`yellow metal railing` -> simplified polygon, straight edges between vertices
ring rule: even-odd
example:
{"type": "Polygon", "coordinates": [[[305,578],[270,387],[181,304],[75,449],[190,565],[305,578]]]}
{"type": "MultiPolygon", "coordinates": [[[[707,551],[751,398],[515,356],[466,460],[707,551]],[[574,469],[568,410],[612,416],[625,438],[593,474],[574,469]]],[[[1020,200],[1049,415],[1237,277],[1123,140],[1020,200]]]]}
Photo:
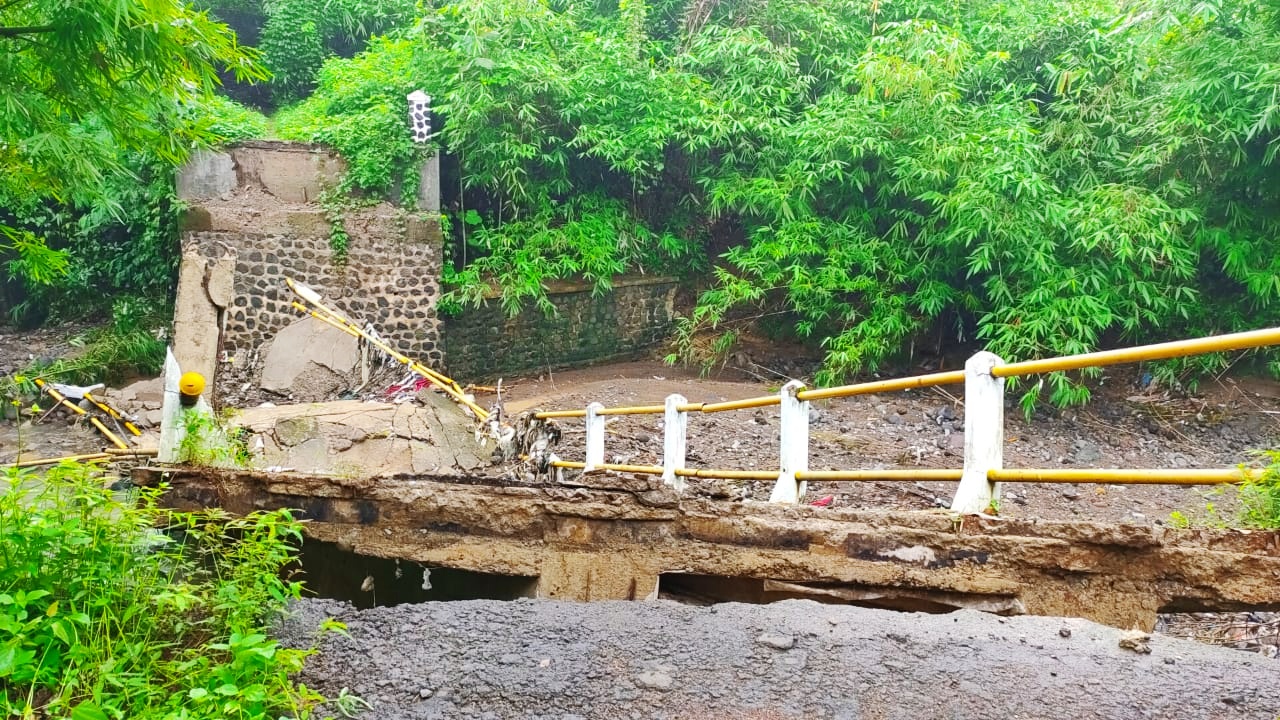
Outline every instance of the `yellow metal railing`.
{"type": "Polygon", "coordinates": [[[992,375],[1001,378],[1104,366],[1135,362],[1170,359],[1208,353],[1244,350],[1280,344],[1280,327],[1196,339],[1176,341],[1151,345],[1000,365],[992,369],[992,375]]]}
{"type": "MultiPolygon", "coordinates": [[[[997,379],[1134,362],[1168,359],[1215,352],[1234,351],[1280,345],[1280,328],[1261,330],[1015,363],[994,362],[986,371],[990,377],[997,379]]],[[[1251,478],[1251,472],[1241,469],[1017,469],[995,468],[982,471],[982,476],[988,483],[1007,482],[1148,484],[1195,485],[1240,483],[1251,478]]],[[[794,393],[794,400],[802,402],[965,383],[971,379],[968,371],[961,370],[817,389],[800,389],[794,393]]],[[[687,477],[757,480],[778,479],[782,470],[697,469],[673,466],[664,457],[664,465],[630,465],[553,460],[553,466],[570,469],[585,469],[687,477]]],[[[961,480],[966,471],[959,469],[798,470],[789,474],[796,481],[830,481],[961,480]]],[[[783,405],[785,393],[714,403],[681,402],[673,407],[678,413],[709,413],[783,405]]],[[[671,411],[666,405],[653,404],[594,409],[594,416],[655,415],[671,411]]],[[[535,413],[539,419],[591,418],[589,410],[558,410],[535,413]]]]}

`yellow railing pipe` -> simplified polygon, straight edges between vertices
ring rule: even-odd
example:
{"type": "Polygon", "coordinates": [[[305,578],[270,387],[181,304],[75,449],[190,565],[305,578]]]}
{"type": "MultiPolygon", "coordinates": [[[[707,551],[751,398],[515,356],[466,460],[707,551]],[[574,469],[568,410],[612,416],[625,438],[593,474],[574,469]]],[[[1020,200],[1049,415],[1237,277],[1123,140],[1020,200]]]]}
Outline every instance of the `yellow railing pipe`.
{"type": "Polygon", "coordinates": [[[586,412],[584,408],[581,410],[570,410],[544,411],[536,413],[535,417],[539,419],[570,418],[580,418],[586,416],[586,412]]]}
{"type": "Polygon", "coordinates": [[[1280,328],[1266,329],[1187,340],[1182,340],[1150,345],[1037,360],[1010,363],[993,367],[992,374],[996,377],[1007,377],[1078,369],[1152,360],[1160,360],[1207,353],[1241,350],[1280,344],[1280,328]]]}
{"type": "MultiPolygon", "coordinates": [[[[1198,485],[1209,484],[1234,484],[1250,478],[1251,472],[1237,469],[1074,469],[1007,469],[990,471],[988,477],[993,482],[1083,483],[1198,485]]],[[[815,481],[960,481],[962,469],[916,469],[828,470],[797,471],[796,480],[815,481]]],[[[771,480],[778,476],[777,470],[743,470],[682,468],[675,471],[676,476],[686,477],[747,480],[771,480]]],[[[599,470],[657,475],[663,472],[662,466],[614,464],[601,464],[594,467],[599,470]]],[[[558,460],[551,463],[555,467],[570,469],[586,469],[583,462],[558,460]]]]}
{"type": "Polygon", "coordinates": [[[806,401],[853,396],[876,393],[963,383],[966,378],[963,369],[947,372],[877,381],[841,386],[801,391],[795,395],[799,400],[806,401]]]}
{"type": "Polygon", "coordinates": [[[775,480],[778,476],[778,471],[773,471],[706,469],[690,469],[686,468],[674,470],[677,476],[686,477],[708,478],[742,480],[775,480]]]}
{"type": "Polygon", "coordinates": [[[1233,468],[1229,469],[1094,469],[1073,468],[1069,469],[1010,469],[992,470],[988,472],[988,479],[993,482],[1080,483],[1198,485],[1239,483],[1250,478],[1252,473],[1233,468]]]}
{"type": "MultiPolygon", "coordinates": [[[[662,474],[663,468],[659,466],[615,464],[602,464],[594,466],[594,470],[602,470],[620,472],[627,472],[645,474],[662,474]]],[[[586,465],[582,462],[557,460],[550,463],[553,467],[571,469],[585,469],[586,465]]]]}
{"type": "Polygon", "coordinates": [[[709,413],[780,405],[781,398],[777,395],[770,395],[740,400],[702,404],[699,409],[702,413],[709,413]]]}
{"type": "Polygon", "coordinates": [[[962,469],[937,469],[925,468],[921,469],[838,470],[819,470],[797,471],[795,475],[797,480],[820,481],[959,481],[963,473],[962,469]]]}
{"type": "MultiPolygon", "coordinates": [[[[953,384],[964,383],[964,371],[958,370],[947,372],[827,388],[801,391],[796,395],[799,400],[816,400],[953,384]]],[[[780,404],[780,398],[777,394],[715,403],[688,403],[677,406],[680,412],[700,412],[709,413],[774,406],[780,404]]],[[[662,414],[666,406],[658,405],[609,408],[599,411],[598,415],[625,415],[662,414]]],[[[535,414],[539,419],[585,417],[585,410],[570,410],[566,411],[545,411],[535,414]]]]}
{"type": "Polygon", "coordinates": [[[665,412],[665,406],[661,405],[651,405],[647,406],[635,406],[611,408],[607,408],[598,412],[597,415],[632,415],[655,414],[661,414],[665,412]]]}
{"type": "Polygon", "coordinates": [[[36,379],[35,383],[42,390],[48,394],[60,405],[81,416],[87,416],[89,422],[113,444],[117,447],[123,449],[128,449],[129,445],[108,429],[98,418],[89,416],[86,411],[70,401],[58,391],[41,379],[36,379]]]}
{"type": "Polygon", "coordinates": [[[106,453],[93,453],[53,458],[48,458],[24,461],[5,465],[0,467],[7,468],[27,468],[60,463],[64,461],[84,462],[107,459],[112,456],[106,453]]]}

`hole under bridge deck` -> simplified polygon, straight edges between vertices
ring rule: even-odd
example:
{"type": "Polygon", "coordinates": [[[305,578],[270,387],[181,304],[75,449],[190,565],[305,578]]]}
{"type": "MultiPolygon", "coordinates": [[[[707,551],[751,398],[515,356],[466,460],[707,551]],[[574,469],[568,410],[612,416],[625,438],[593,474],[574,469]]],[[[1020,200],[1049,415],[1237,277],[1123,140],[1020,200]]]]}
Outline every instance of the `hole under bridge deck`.
{"type": "Polygon", "coordinates": [[[643,600],[656,597],[664,578],[723,578],[729,586],[750,580],[760,599],[796,597],[908,609],[972,608],[1002,613],[1083,617],[1115,626],[1153,628],[1157,612],[1280,610],[1280,533],[1005,519],[940,511],[886,512],[716,501],[678,496],[657,477],[603,471],[529,485],[458,474],[407,475],[376,478],[273,473],[176,466],[137,468],[133,476],[139,484],[169,483],[166,502],[177,508],[219,507],[234,513],[293,507],[305,521],[305,536],[363,555],[417,563],[423,566],[537,579],[533,595],[564,600],[643,600]]]}

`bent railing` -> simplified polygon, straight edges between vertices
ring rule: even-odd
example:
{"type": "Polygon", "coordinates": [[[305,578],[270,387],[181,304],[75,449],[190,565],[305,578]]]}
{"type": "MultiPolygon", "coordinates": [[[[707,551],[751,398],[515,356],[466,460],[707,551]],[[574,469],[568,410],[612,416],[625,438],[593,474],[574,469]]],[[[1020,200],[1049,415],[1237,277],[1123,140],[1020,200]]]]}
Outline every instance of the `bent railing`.
{"type": "Polygon", "coordinates": [[[1007,364],[995,354],[983,351],[969,358],[963,370],[809,390],[799,381],[788,382],[777,394],[727,402],[691,403],[681,395],[669,395],[663,404],[608,408],[593,402],[584,409],[538,412],[539,419],[583,418],[585,422],[585,461],[552,460],[552,466],[587,471],[612,471],[659,475],[679,493],[688,477],[776,481],[769,500],[781,503],[799,503],[808,480],[841,481],[948,480],[960,482],[950,508],[965,513],[982,512],[999,498],[999,482],[1150,484],[1230,484],[1247,479],[1248,471],[1237,469],[1009,469],[1003,468],[1005,392],[1005,378],[1227,351],[1243,350],[1280,344],[1280,327],[1247,332],[1007,364]],[[809,405],[812,401],[964,383],[964,467],[955,469],[895,469],[809,470],[809,405]],[[694,469],[686,466],[688,413],[710,413],[774,406],[780,407],[779,466],[777,470],[694,469]],[[663,465],[605,464],[605,420],[612,415],[663,415],[663,465]]]}

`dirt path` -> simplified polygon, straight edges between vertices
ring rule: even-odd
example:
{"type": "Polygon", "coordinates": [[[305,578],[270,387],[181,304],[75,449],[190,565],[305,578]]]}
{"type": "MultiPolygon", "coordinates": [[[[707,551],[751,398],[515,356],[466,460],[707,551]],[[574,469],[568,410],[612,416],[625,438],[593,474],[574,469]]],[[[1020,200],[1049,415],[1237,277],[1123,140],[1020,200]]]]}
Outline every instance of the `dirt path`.
{"type": "Polygon", "coordinates": [[[306,644],[318,622],[328,614],[348,624],[349,637],[329,636],[308,664],[301,681],[334,696],[345,687],[372,704],[360,717],[387,720],[587,720],[827,720],[948,720],[1233,719],[1274,720],[1280,712],[1280,665],[1272,659],[1160,636],[1150,639],[1148,655],[1120,648],[1121,631],[1079,620],[1032,617],[1002,618],[966,610],[946,615],[921,615],[790,600],[765,606],[727,604],[700,608],[666,602],[569,604],[546,601],[425,603],[358,611],[332,601],[304,601],[280,632],[285,639],[306,644]]]}
{"type": "MultiPolygon", "coordinates": [[[[1044,406],[1028,422],[1010,395],[1006,419],[1006,467],[1221,468],[1249,460],[1253,451],[1275,447],[1280,427],[1280,384],[1256,379],[1208,383],[1198,397],[1188,398],[1137,387],[1134,373],[1123,368],[1104,377],[1090,405],[1061,412],[1044,406]]],[[[811,469],[898,468],[959,468],[963,463],[963,405],[959,386],[817,402],[811,417],[811,469]]],[[[508,393],[507,410],[580,408],[595,400],[610,406],[661,403],[666,394],[679,393],[695,403],[747,398],[777,391],[777,387],[730,373],[717,378],[699,378],[696,373],[655,362],[635,362],[514,380],[508,393]]],[[[1203,522],[1230,521],[1237,505],[1233,491],[1203,487],[1023,484],[1006,486],[1001,515],[1143,523],[1165,521],[1175,509],[1203,522]]],[[[769,469],[778,467],[778,416],[776,408],[690,416],[688,460],[691,466],[730,469],[769,469]]],[[[956,485],[945,482],[810,483],[809,502],[830,495],[837,506],[921,509],[948,505],[956,485]]],[[[605,459],[617,463],[660,464],[662,448],[661,416],[619,416],[610,419],[605,459]]],[[[770,482],[696,481],[695,492],[760,500],[768,498],[770,482]]],[[[581,420],[566,420],[561,456],[582,460],[581,420]]]]}

